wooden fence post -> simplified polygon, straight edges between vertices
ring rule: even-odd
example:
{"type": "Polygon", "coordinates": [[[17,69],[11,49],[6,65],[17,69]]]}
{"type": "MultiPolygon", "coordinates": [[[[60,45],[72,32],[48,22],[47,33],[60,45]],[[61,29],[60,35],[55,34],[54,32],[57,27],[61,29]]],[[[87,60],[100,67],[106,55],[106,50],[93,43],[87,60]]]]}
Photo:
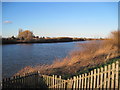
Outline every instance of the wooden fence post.
{"type": "Polygon", "coordinates": [[[101,71],[100,74],[101,72],[100,84],[101,86],[100,87],[102,90],[103,78],[103,67],[101,67],[101,71]]]}
{"type": "Polygon", "coordinates": [[[82,87],[81,87],[83,90],[84,86],[84,74],[82,74],[82,87]]]}
{"type": "Polygon", "coordinates": [[[74,75],[73,80],[74,80],[74,84],[73,88],[75,89],[76,87],[76,77],[74,75]]]}
{"type": "Polygon", "coordinates": [[[18,75],[17,80],[18,78],[17,85],[19,89],[21,85],[20,86],[21,82],[20,84],[20,75],[18,75]]]}
{"type": "Polygon", "coordinates": [[[107,66],[104,67],[105,70],[104,73],[105,71],[104,76],[104,88],[106,88],[107,80],[106,82],[107,78],[107,73],[106,75],[107,71],[107,66]]]}
{"type": "Polygon", "coordinates": [[[64,81],[62,79],[62,90],[64,87],[64,81]]]}
{"type": "Polygon", "coordinates": [[[22,88],[23,83],[21,74],[20,76],[20,84],[21,84],[20,88],[22,88]]]}
{"type": "Polygon", "coordinates": [[[7,78],[7,86],[9,89],[10,85],[10,78],[7,78]]]}
{"type": "Polygon", "coordinates": [[[48,78],[48,86],[49,88],[49,83],[50,79],[49,81],[49,75],[48,78]]]}
{"type": "Polygon", "coordinates": [[[53,77],[53,89],[55,84],[54,83],[54,74],[53,77]]]}
{"type": "Polygon", "coordinates": [[[95,90],[96,86],[96,69],[94,69],[94,82],[93,87],[95,90]]]}
{"type": "Polygon", "coordinates": [[[110,83],[111,73],[110,75],[111,71],[111,65],[108,65],[108,81],[107,86],[108,90],[110,87],[110,83]]]}
{"type": "Polygon", "coordinates": [[[76,80],[76,87],[78,90],[78,79],[79,79],[77,75],[76,80]]]}
{"type": "Polygon", "coordinates": [[[91,71],[91,76],[90,85],[90,89],[92,89],[93,83],[93,71],[91,71]]]}
{"type": "Polygon", "coordinates": [[[5,83],[7,89],[8,86],[8,82],[6,81],[8,81],[6,77],[5,79],[6,85],[5,83]]]}
{"type": "Polygon", "coordinates": [[[100,69],[98,67],[97,72],[97,88],[99,88],[99,83],[100,83],[99,79],[100,81],[100,69]]]}
{"type": "MultiPolygon", "coordinates": [[[[55,86],[57,83],[57,75],[55,75],[55,86]]],[[[54,87],[57,88],[57,86],[54,87]]]]}
{"type": "Polygon", "coordinates": [[[65,90],[66,84],[65,80],[63,80],[64,84],[63,83],[64,87],[64,90],[65,90]]]}
{"type": "MultiPolygon", "coordinates": [[[[61,76],[59,76],[60,81],[58,82],[61,83],[61,76]]],[[[59,88],[61,88],[61,84],[60,83],[59,88]]]]}
{"type": "Polygon", "coordinates": [[[2,88],[5,88],[5,79],[3,77],[2,82],[2,88]]]}
{"type": "Polygon", "coordinates": [[[87,88],[90,88],[90,74],[89,72],[88,77],[87,88]]]}
{"type": "Polygon", "coordinates": [[[85,83],[84,88],[87,88],[87,81],[86,83],[87,79],[87,74],[85,72],[85,81],[84,85],[85,83]]]}
{"type": "Polygon", "coordinates": [[[67,88],[70,88],[70,79],[67,79],[67,88]]]}
{"type": "Polygon", "coordinates": [[[71,77],[70,82],[70,88],[73,89],[73,79],[71,77]]]}
{"type": "Polygon", "coordinates": [[[79,88],[81,88],[81,75],[79,75],[79,88]]]}
{"type": "Polygon", "coordinates": [[[114,84],[115,78],[114,79],[115,73],[115,63],[113,63],[112,66],[112,77],[111,86],[112,90],[114,88],[114,84]]]}
{"type": "Polygon", "coordinates": [[[16,84],[15,86],[16,82],[16,76],[14,76],[14,88],[16,88],[16,84]]]}
{"type": "Polygon", "coordinates": [[[120,62],[116,61],[116,76],[115,81],[116,79],[115,83],[116,81],[115,86],[115,88],[118,89],[118,80],[119,76],[118,78],[119,74],[119,63],[120,62]]]}

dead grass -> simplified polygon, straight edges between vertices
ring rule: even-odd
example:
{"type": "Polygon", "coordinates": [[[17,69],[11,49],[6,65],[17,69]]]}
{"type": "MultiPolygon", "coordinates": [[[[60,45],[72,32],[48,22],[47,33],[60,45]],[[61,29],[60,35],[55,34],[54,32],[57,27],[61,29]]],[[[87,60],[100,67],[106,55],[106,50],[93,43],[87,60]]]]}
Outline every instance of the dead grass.
{"type": "Polygon", "coordinates": [[[75,51],[70,52],[68,56],[63,59],[58,59],[53,62],[53,64],[49,65],[44,65],[38,66],[32,67],[34,68],[29,67],[29,70],[23,69],[16,74],[22,74],[26,72],[34,71],[38,70],[42,73],[40,74],[46,74],[50,75],[55,74],[60,75],[71,74],[71,75],[81,71],[86,70],[91,67],[94,66],[99,65],[111,59],[112,58],[114,58],[120,55],[118,52],[119,51],[118,49],[120,46],[118,42],[119,42],[120,38],[119,35],[120,37],[120,31],[113,31],[115,32],[111,32],[111,33],[108,40],[94,41],[90,41],[89,43],[85,43],[79,44],[77,46],[79,49],[75,51]]]}

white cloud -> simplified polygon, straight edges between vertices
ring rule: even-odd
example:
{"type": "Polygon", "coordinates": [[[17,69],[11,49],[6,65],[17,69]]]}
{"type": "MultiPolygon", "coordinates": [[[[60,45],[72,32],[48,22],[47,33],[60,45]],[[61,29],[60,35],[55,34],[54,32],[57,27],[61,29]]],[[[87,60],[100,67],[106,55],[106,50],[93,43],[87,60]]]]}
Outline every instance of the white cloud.
{"type": "Polygon", "coordinates": [[[2,23],[12,23],[12,21],[5,21],[2,23]]]}

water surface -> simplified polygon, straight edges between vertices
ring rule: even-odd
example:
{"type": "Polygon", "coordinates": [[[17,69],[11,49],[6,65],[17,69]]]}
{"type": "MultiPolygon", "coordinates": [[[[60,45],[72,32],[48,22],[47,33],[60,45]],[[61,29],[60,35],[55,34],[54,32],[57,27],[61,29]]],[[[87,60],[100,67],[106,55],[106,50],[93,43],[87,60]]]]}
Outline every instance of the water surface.
{"type": "Polygon", "coordinates": [[[34,66],[38,64],[50,64],[57,58],[63,58],[68,55],[68,53],[72,50],[76,48],[76,43],[83,43],[87,41],[82,41],[80,42],[73,42],[57,43],[51,43],[39,44],[41,43],[33,44],[15,44],[3,45],[2,48],[2,63],[3,77],[9,77],[11,76],[26,66],[34,66]]]}

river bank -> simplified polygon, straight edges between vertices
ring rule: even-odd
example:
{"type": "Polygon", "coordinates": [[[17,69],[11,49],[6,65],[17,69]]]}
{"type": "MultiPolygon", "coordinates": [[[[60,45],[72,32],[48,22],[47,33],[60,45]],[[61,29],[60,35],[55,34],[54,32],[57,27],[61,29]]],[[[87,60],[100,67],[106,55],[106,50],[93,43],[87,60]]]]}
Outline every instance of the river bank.
{"type": "Polygon", "coordinates": [[[55,40],[47,40],[33,41],[21,41],[7,40],[8,41],[2,40],[2,44],[26,44],[39,43],[57,43],[68,42],[72,42],[83,41],[87,41],[85,40],[76,40],[78,41],[74,40],[70,40],[72,41],[66,40],[67,41],[55,40]]]}
{"type": "Polygon", "coordinates": [[[2,38],[2,44],[16,44],[29,43],[29,44],[34,43],[54,43],[67,42],[71,42],[84,41],[97,40],[105,40],[103,39],[88,38],[68,38],[70,37],[65,38],[61,37],[62,38],[55,38],[45,39],[47,38],[43,39],[45,38],[39,39],[33,39],[28,41],[24,40],[20,40],[16,38],[12,39],[14,38],[2,38]]]}
{"type": "Polygon", "coordinates": [[[24,68],[16,74],[20,75],[24,74],[26,70],[26,73],[36,70],[34,71],[39,71],[42,73],[40,74],[51,75],[61,75],[63,77],[68,77],[68,76],[80,74],[84,71],[88,71],[92,68],[94,67],[98,67],[98,66],[103,64],[111,60],[112,59],[120,56],[118,47],[119,47],[118,41],[119,37],[118,37],[119,32],[117,31],[113,31],[115,32],[111,32],[111,36],[108,40],[102,41],[104,40],[99,41],[95,40],[97,41],[92,41],[85,43],[80,43],[76,46],[78,47],[77,49],[70,52],[69,53],[66,57],[61,59],[61,57],[59,60],[59,58],[52,63],[53,64],[47,65],[48,64],[44,65],[40,65],[36,66],[31,69],[27,70],[29,69],[24,68]]]}

